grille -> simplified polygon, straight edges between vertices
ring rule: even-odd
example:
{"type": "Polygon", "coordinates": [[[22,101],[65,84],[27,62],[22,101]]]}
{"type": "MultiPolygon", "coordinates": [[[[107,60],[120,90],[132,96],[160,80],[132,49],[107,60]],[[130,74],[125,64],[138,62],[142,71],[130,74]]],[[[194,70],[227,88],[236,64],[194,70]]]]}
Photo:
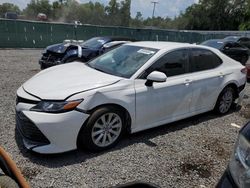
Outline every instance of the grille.
{"type": "Polygon", "coordinates": [[[22,112],[16,112],[16,121],[17,129],[19,130],[22,135],[22,136],[31,141],[38,142],[44,144],[48,144],[50,143],[48,139],[44,136],[42,132],[37,128],[35,124],[28,119],[22,112]]]}
{"type": "Polygon", "coordinates": [[[41,59],[47,61],[53,62],[58,61],[62,58],[62,55],[60,54],[54,54],[56,53],[50,54],[47,53],[43,54],[41,59]]]}

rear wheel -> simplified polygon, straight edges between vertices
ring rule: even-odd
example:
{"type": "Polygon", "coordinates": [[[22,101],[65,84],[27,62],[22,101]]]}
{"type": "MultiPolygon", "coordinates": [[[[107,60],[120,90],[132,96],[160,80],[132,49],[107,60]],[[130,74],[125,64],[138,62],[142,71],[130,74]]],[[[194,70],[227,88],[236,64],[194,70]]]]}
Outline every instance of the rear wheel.
{"type": "Polygon", "coordinates": [[[235,96],[235,92],[233,88],[229,86],[225,88],[224,88],[220,95],[219,96],[217,100],[217,102],[215,107],[215,111],[220,114],[225,114],[229,111],[232,106],[232,105],[234,102],[235,97],[233,96],[235,96]]]}
{"type": "Polygon", "coordinates": [[[103,107],[96,110],[90,117],[87,123],[82,129],[79,134],[78,140],[78,144],[92,151],[100,151],[108,149],[116,145],[121,138],[123,134],[124,130],[124,120],[122,112],[118,109],[111,106],[106,106],[108,107],[103,107]]]}

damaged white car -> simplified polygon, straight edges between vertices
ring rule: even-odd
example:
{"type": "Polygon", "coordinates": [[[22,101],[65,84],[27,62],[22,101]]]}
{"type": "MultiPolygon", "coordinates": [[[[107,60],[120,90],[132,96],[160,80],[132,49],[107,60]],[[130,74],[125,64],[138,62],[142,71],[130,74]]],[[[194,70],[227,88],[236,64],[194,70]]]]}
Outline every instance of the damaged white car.
{"type": "Polygon", "coordinates": [[[104,54],[85,64],[77,62],[58,66],[42,71],[26,82],[17,90],[16,112],[17,128],[21,134],[26,147],[38,153],[58,153],[73,150],[79,147],[83,147],[93,151],[100,151],[113,147],[121,138],[124,132],[133,133],[158,126],[209,111],[214,110],[221,114],[227,114],[234,102],[240,102],[243,96],[246,80],[246,70],[244,66],[213,48],[189,44],[164,42],[136,42],[126,44],[104,54]]]}

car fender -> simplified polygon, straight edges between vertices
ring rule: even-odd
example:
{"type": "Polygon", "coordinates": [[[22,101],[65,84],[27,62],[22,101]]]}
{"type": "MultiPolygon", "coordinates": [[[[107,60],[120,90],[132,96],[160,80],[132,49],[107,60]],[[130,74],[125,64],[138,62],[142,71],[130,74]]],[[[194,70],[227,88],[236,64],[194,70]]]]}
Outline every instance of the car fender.
{"type": "Polygon", "coordinates": [[[62,62],[65,62],[68,58],[77,57],[78,57],[78,49],[70,49],[72,50],[68,50],[62,60],[62,62]]]}
{"type": "Polygon", "coordinates": [[[91,113],[93,109],[94,109],[100,106],[107,105],[116,105],[120,106],[125,109],[126,109],[130,116],[132,125],[135,121],[135,91],[134,86],[130,81],[126,82],[122,81],[119,81],[123,83],[118,83],[108,86],[94,90],[89,91],[77,94],[67,99],[68,101],[70,100],[74,100],[82,98],[83,102],[76,108],[80,110],[81,111],[87,113],[91,113]]]}

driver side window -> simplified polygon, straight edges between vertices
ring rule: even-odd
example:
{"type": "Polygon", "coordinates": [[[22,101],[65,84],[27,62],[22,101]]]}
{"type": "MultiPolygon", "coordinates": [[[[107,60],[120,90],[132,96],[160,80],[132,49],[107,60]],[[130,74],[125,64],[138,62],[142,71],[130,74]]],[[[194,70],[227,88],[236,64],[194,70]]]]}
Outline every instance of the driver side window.
{"type": "Polygon", "coordinates": [[[182,50],[177,50],[170,52],[166,54],[155,62],[151,67],[149,67],[141,77],[141,78],[146,79],[146,78],[151,72],[156,71],[162,72],[166,74],[167,77],[175,76],[187,73],[188,63],[189,59],[188,50],[186,49],[180,49],[182,50]]]}

